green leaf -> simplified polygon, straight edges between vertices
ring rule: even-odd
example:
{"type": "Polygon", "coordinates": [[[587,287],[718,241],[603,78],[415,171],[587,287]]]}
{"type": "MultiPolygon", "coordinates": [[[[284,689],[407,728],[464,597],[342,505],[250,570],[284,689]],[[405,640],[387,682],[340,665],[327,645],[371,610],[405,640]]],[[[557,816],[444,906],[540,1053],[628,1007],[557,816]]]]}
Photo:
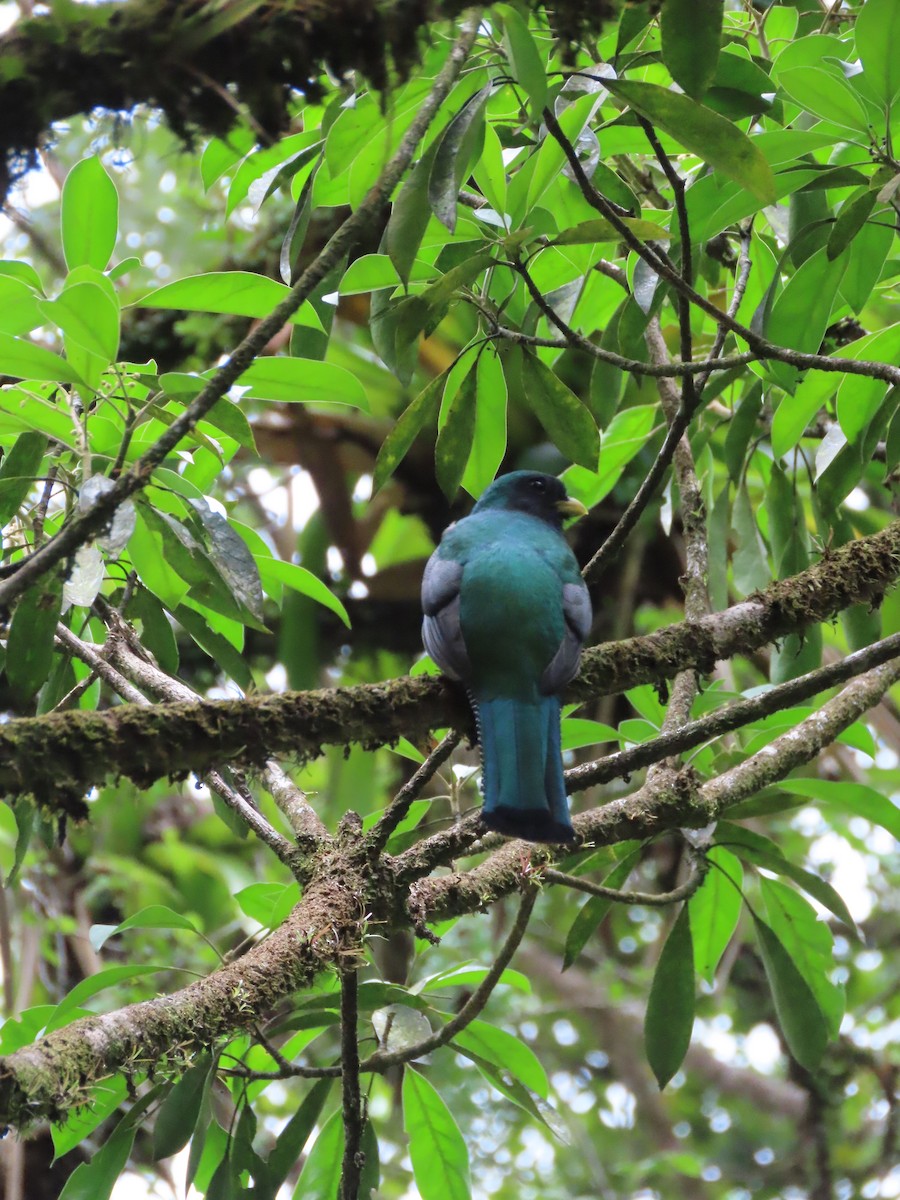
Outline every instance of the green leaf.
{"type": "MultiPolygon", "coordinates": [[[[295,281],[295,265],[299,260],[312,214],[312,202],[313,190],[323,158],[321,151],[318,159],[304,182],[291,219],[281,245],[279,257],[279,272],[285,284],[290,285],[295,281]]],[[[306,301],[304,307],[311,302],[306,301]]]]}
{"type": "Polygon", "coordinates": [[[450,1111],[433,1086],[415,1069],[407,1069],[404,1075],[402,1089],[404,1127],[409,1139],[409,1151],[416,1185],[422,1200],[470,1200],[468,1151],[461,1133],[450,1111]]]}
{"type": "Polygon", "coordinates": [[[158,904],[147,906],[115,926],[107,925],[92,925],[90,931],[90,942],[95,951],[99,951],[109,938],[130,929],[184,929],[199,935],[200,931],[190,919],[166,906],[158,904]]]}
{"type": "Polygon", "coordinates": [[[340,1110],[332,1115],[321,1129],[306,1158],[293,1194],[293,1200],[336,1200],[340,1181],[344,1139],[342,1114],[340,1110]]]}
{"type": "Polygon", "coordinates": [[[167,605],[178,622],[187,631],[190,636],[209,656],[218,668],[229,674],[242,689],[247,690],[253,688],[253,678],[249,668],[239,652],[228,639],[211,627],[208,611],[206,617],[185,602],[174,607],[167,605]]]}
{"type": "Polygon", "coordinates": [[[476,499],[493,480],[506,454],[507,442],[507,395],[505,375],[498,355],[487,349],[478,356],[476,367],[476,397],[475,424],[471,450],[462,480],[462,486],[476,499]]]}
{"type": "Polygon", "coordinates": [[[409,280],[415,260],[431,215],[428,199],[429,180],[439,142],[435,140],[418,161],[407,177],[393,203],[385,234],[387,252],[399,277],[406,284],[409,280]]]}
{"type": "Polygon", "coordinates": [[[894,240],[894,231],[888,222],[888,211],[879,207],[873,214],[874,219],[866,223],[850,244],[849,260],[841,284],[841,293],[856,313],[861,311],[878,281],[894,240]]]}
{"type": "MultiPolygon", "coordinates": [[[[531,211],[551,184],[558,178],[567,160],[564,151],[555,138],[548,134],[542,141],[536,157],[535,165],[527,189],[524,212],[515,212],[516,225],[521,221],[528,222],[531,211]]],[[[567,140],[574,146],[601,100],[601,94],[589,93],[570,103],[558,117],[558,123],[567,140]]],[[[515,190],[511,187],[510,195],[511,201],[515,190]]],[[[604,78],[604,87],[608,81],[604,78]]]]}
{"type": "Polygon", "coordinates": [[[723,457],[731,478],[736,485],[741,477],[747,449],[757,429],[757,424],[762,405],[762,384],[758,382],[750,385],[740,402],[728,426],[723,452],[723,457]]]}
{"type": "Polygon", "coordinates": [[[660,16],[663,61],[677,84],[693,99],[700,100],[716,76],[722,32],[724,0],[664,0],[660,16]]]}
{"type": "Polygon", "coordinates": [[[503,24],[503,45],[512,66],[513,74],[528,94],[532,120],[536,122],[540,121],[547,95],[547,81],[545,65],[539,53],[533,37],[525,21],[516,9],[507,4],[495,6],[495,11],[501,16],[503,24]]]}
{"type": "Polygon", "coordinates": [[[120,1123],[101,1148],[86,1162],[80,1163],[66,1181],[59,1195],[59,1200],[109,1200],[116,1182],[127,1164],[137,1130],[136,1123],[129,1121],[128,1114],[120,1123]]]}
{"type": "Polygon", "coordinates": [[[0,465],[0,530],[16,514],[29,493],[34,487],[48,444],[47,436],[38,432],[26,431],[18,436],[12,447],[4,456],[0,465]]]}
{"type": "Polygon", "coordinates": [[[745,482],[738,491],[733,508],[733,527],[737,542],[732,561],[735,587],[745,596],[763,588],[770,582],[770,574],[765,547],[761,537],[745,482]]]}
{"type": "Polygon", "coordinates": [[[791,98],[807,111],[824,120],[859,133],[866,133],[868,126],[867,114],[863,104],[851,86],[840,77],[820,68],[811,66],[799,66],[778,71],[778,82],[791,98]]]}
{"type": "Polygon", "coordinates": [[[827,241],[827,256],[831,261],[838,257],[862,229],[874,209],[877,197],[874,191],[865,191],[845,203],[838,214],[827,241]]]}
{"type": "Polygon", "coordinates": [[[839,811],[858,816],[874,824],[881,825],[900,841],[900,809],[891,799],[875,789],[866,785],[845,780],[831,780],[815,778],[796,778],[777,783],[776,788],[787,793],[811,797],[816,800],[835,807],[839,811]]]}
{"type": "Polygon", "coordinates": [[[342,404],[369,411],[369,403],[365,390],[356,376],[346,369],[335,364],[307,359],[267,356],[255,360],[237,380],[237,386],[248,387],[246,397],[285,403],[342,404]]]}
{"type": "Polygon", "coordinates": [[[270,1195],[274,1196],[299,1158],[320,1116],[331,1089],[333,1080],[325,1078],[315,1083],[279,1134],[267,1160],[267,1183],[270,1195]]]}
{"type": "Polygon", "coordinates": [[[437,418],[448,375],[447,370],[430,381],[405,410],[396,422],[379,450],[374,470],[373,491],[378,492],[391,476],[408,452],[419,433],[427,425],[433,424],[437,418]]]}
{"type": "Polygon", "coordinates": [[[82,383],[81,377],[73,367],[58,355],[25,339],[0,333],[0,374],[19,379],[60,382],[82,383]]]}
{"type": "Polygon", "coordinates": [[[683,905],[671,930],[658,960],[648,1000],[644,1027],[645,1043],[648,1061],[662,1090],[680,1068],[690,1043],[695,1010],[694,964],[691,927],[687,905],[683,905]]]}
{"type": "Polygon", "coordinates": [[[809,986],[795,965],[790,955],[771,928],[754,914],[754,920],[764,967],[772,993],[778,1020],[791,1053],[800,1065],[813,1072],[820,1062],[828,1040],[828,1032],[824,1017],[809,986]]]}
{"type": "Polygon", "coordinates": [[[666,132],[684,147],[738,183],[764,204],[772,204],[777,196],[771,168],[759,148],[732,122],[704,108],[688,97],[654,84],[608,79],[603,81],[614,95],[626,101],[630,107],[666,132]]]}
{"type": "MultiPolygon", "coordinates": [[[[827,248],[823,247],[809,257],[789,280],[772,307],[771,316],[764,333],[782,346],[806,353],[817,352],[829,323],[847,260],[845,254],[833,260],[828,257],[827,248]]],[[[773,361],[768,364],[768,371],[787,392],[793,389],[799,376],[798,369],[785,363],[773,361]]]]}
{"type": "MultiPolygon", "coordinates": [[[[265,276],[250,272],[234,271],[221,271],[188,277],[157,288],[135,301],[133,306],[157,309],[171,309],[236,315],[253,318],[264,318],[291,293],[289,287],[265,276]]],[[[312,305],[307,301],[289,318],[290,322],[322,330],[321,322],[312,305]]]]}
{"type": "Polygon", "coordinates": [[[79,161],[67,174],[62,190],[61,207],[61,231],[64,255],[69,270],[87,264],[100,271],[106,269],[116,242],[118,222],[118,195],[115,185],[97,156],[79,161]]]}
{"type": "Polygon", "coordinates": [[[544,1099],[532,1092],[506,1070],[474,1053],[459,1046],[454,1041],[450,1045],[459,1053],[475,1063],[484,1078],[504,1096],[533,1119],[541,1123],[563,1142],[569,1141],[565,1134],[565,1129],[557,1113],[544,1099]]]}
{"type": "Polygon", "coordinates": [[[743,826],[724,821],[719,823],[716,833],[716,842],[728,846],[742,858],[756,865],[790,878],[842,921],[852,930],[856,930],[855,923],[844,902],[832,886],[814,874],[790,862],[771,840],[743,826]]]}
{"type": "Polygon", "coordinates": [[[845,1000],[843,988],[833,983],[829,976],[834,967],[832,935],[826,923],[818,919],[812,906],[794,890],[777,881],[761,877],[760,886],[771,928],[811,990],[825,1020],[831,1038],[837,1038],[844,1012],[845,1000]]]}
{"type": "Polygon", "coordinates": [[[214,511],[205,500],[189,500],[207,539],[209,557],[226,584],[235,600],[264,628],[263,592],[258,568],[253,555],[242,538],[231,526],[226,518],[214,511]]]}
{"type": "Polygon", "coordinates": [[[90,282],[81,282],[64,288],[56,300],[39,302],[38,306],[42,314],[61,329],[68,339],[90,353],[99,357],[107,364],[116,359],[119,345],[119,311],[116,305],[101,288],[90,282]]]}
{"type": "Polygon", "coordinates": [[[197,1061],[175,1084],[161,1105],[155,1120],[153,1130],[153,1159],[158,1160],[170,1157],[182,1149],[194,1133],[204,1096],[209,1086],[212,1067],[211,1057],[207,1052],[199,1056],[197,1061]]]}
{"type": "Polygon", "coordinates": [[[296,883],[286,884],[260,882],[248,886],[235,893],[235,899],[245,914],[265,927],[277,928],[300,899],[299,887],[296,883]]]}
{"type": "Polygon", "coordinates": [[[309,597],[334,612],[349,629],[350,621],[344,605],[316,575],[301,566],[270,557],[257,556],[256,561],[263,584],[267,591],[273,580],[309,597]]]}
{"type": "Polygon", "coordinates": [[[437,480],[444,494],[452,500],[460,485],[471,450],[475,430],[477,381],[477,359],[462,380],[447,409],[446,418],[438,436],[435,449],[435,464],[437,480]]]}
{"type": "Polygon", "coordinates": [[[743,872],[740,862],[733,854],[722,846],[713,846],[708,855],[712,866],[698,891],[687,901],[696,970],[709,984],[713,984],[716,968],[738,924],[742,901],[741,891],[743,872]]]}
{"type": "Polygon", "coordinates": [[[522,368],[522,380],[525,398],[554,444],[573,462],[591,471],[596,470],[600,453],[600,435],[593,417],[585,406],[546,364],[535,355],[525,352],[522,368]]]}
{"type": "MultiPolygon", "coordinates": [[[[576,961],[584,947],[606,916],[614,902],[611,898],[592,896],[584,904],[572,924],[566,938],[562,971],[567,970],[576,961]]],[[[602,880],[603,886],[618,890],[622,888],[640,857],[641,849],[639,848],[626,857],[602,880]]]]}
{"type": "Polygon", "coordinates": [[[484,108],[493,89],[493,83],[489,83],[468,100],[463,107],[449,122],[436,149],[428,181],[428,201],[435,216],[452,234],[456,228],[459,191],[477,147],[482,130],[484,108]]]}
{"type": "Polygon", "coordinates": [[[890,107],[900,90],[900,9],[894,0],[868,0],[857,12],[855,27],[856,48],[863,65],[865,79],[886,109],[890,107]]]}
{"type": "MultiPolygon", "coordinates": [[[[603,218],[599,218],[578,223],[565,229],[557,236],[550,241],[550,245],[594,244],[621,240],[621,235],[609,221],[603,218]]],[[[636,237],[643,239],[670,239],[670,232],[654,222],[622,217],[623,222],[636,237]]]]}
{"type": "MultiPolygon", "coordinates": [[[[395,288],[401,280],[398,269],[390,256],[381,253],[363,255],[351,264],[341,279],[339,289],[340,295],[366,294],[380,289],[395,288]]],[[[406,275],[403,279],[404,284],[410,278],[414,280],[433,279],[437,273],[436,268],[426,263],[419,263],[412,261],[408,266],[406,275]]]]}
{"type": "Polygon", "coordinates": [[[53,663],[54,637],[62,606],[62,579],[57,575],[48,575],[24,592],[14,611],[8,637],[6,664],[6,674],[14,695],[21,704],[27,705],[49,675],[53,663]]]}
{"type": "Polygon", "coordinates": [[[67,1113],[64,1123],[50,1125],[54,1151],[54,1162],[80,1144],[86,1141],[97,1127],[111,1116],[127,1097],[127,1085],[123,1075],[114,1075],[91,1089],[89,1098],[84,1107],[67,1113]]]}
{"type": "Polygon", "coordinates": [[[51,1018],[47,1021],[46,1032],[51,1032],[68,1024],[70,1015],[83,1006],[83,1003],[105,989],[130,980],[171,969],[163,965],[143,965],[125,964],[104,969],[84,979],[74,986],[56,1007],[51,1018]]]}
{"type": "Polygon", "coordinates": [[[549,1093],[549,1084],[545,1070],[531,1049],[520,1039],[503,1029],[484,1021],[475,1020],[454,1037],[454,1042],[509,1071],[534,1093],[546,1100],[549,1093]]]}
{"type": "Polygon", "coordinates": [[[0,332],[10,335],[16,335],[28,332],[41,324],[41,315],[38,304],[41,295],[25,282],[13,276],[0,273],[0,332]]]}

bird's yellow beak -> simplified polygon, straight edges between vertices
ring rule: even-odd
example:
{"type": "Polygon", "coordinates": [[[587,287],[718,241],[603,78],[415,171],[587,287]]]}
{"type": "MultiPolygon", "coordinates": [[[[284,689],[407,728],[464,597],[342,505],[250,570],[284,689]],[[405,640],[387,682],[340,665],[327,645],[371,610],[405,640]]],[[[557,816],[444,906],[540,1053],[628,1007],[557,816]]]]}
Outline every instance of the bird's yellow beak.
{"type": "Polygon", "coordinates": [[[566,500],[558,501],[555,506],[560,513],[567,517],[581,517],[588,515],[588,510],[578,499],[568,498],[564,499],[566,500]]]}

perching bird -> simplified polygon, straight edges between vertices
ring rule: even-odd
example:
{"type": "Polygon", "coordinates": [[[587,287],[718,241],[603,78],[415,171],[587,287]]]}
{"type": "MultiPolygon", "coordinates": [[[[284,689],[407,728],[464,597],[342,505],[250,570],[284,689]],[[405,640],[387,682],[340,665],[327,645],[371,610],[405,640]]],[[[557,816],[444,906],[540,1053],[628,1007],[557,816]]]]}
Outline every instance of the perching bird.
{"type": "Polygon", "coordinates": [[[587,513],[582,503],[567,497],[563,483],[554,476],[519,470],[499,478],[486,489],[469,516],[448,528],[426,567],[422,586],[424,646],[447,675],[466,684],[474,708],[482,754],[483,819],[488,828],[531,841],[556,843],[574,840],[564,785],[561,754],[559,693],[577,672],[582,646],[591,625],[591,603],[575,557],[562,535],[563,517],[587,513]]]}

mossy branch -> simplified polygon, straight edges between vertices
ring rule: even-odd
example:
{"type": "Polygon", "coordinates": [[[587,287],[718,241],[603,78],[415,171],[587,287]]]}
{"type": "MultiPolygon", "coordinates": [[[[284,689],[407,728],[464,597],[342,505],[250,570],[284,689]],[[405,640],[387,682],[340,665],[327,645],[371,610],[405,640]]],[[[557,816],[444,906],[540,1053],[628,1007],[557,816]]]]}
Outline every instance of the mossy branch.
{"type": "MultiPolygon", "coordinates": [[[[0,792],[33,793],[41,804],[77,818],[85,816],[83,793],[112,773],[145,787],[165,775],[180,776],[230,759],[261,766],[274,754],[311,759],[327,744],[377,747],[403,736],[417,741],[438,727],[471,728],[471,717],[464,695],[445,679],[404,677],[384,683],[223,701],[167,704],[144,708],[128,704],[103,712],[70,711],[11,721],[0,727],[0,792]]],[[[566,698],[573,701],[620,692],[642,683],[663,683],[690,667],[708,674],[717,661],[748,652],[834,616],[854,603],[877,603],[900,575],[900,521],[877,533],[841,546],[812,567],[723,612],[589,650],[566,698]]]]}

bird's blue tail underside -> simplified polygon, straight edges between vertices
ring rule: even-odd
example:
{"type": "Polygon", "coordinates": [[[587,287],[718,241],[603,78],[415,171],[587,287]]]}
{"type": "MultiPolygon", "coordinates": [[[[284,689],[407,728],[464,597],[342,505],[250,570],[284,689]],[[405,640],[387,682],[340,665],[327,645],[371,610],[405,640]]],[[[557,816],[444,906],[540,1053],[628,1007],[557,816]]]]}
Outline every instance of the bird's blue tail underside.
{"type": "Polygon", "coordinates": [[[505,698],[475,699],[483,763],[482,787],[484,796],[483,818],[487,828],[531,841],[555,843],[572,841],[576,836],[570,821],[562,769],[560,735],[560,705],[556,696],[542,696],[532,702],[505,698]]]}

